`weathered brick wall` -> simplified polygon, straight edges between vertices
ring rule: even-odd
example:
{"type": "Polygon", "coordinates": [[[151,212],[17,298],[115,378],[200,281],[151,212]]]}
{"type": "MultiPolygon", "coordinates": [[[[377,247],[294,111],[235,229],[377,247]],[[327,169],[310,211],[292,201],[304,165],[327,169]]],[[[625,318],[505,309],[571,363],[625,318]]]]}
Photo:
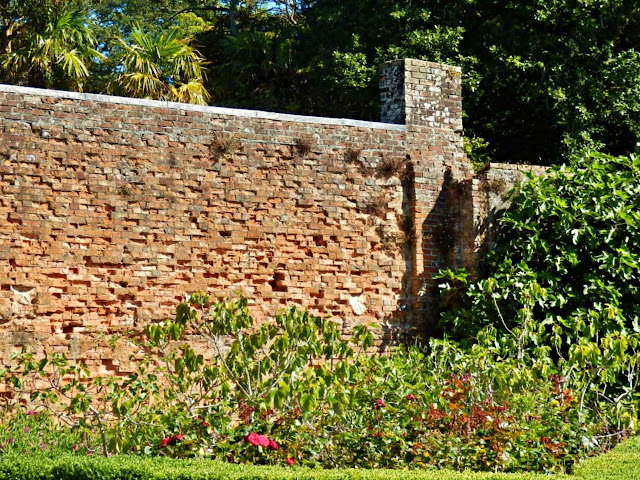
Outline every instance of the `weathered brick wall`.
{"type": "Polygon", "coordinates": [[[460,69],[412,59],[386,63],[381,76],[383,123],[307,117],[13,87],[0,85],[0,361],[23,346],[39,354],[65,351],[97,372],[130,371],[127,351],[112,352],[105,347],[108,335],[169,317],[186,294],[202,290],[218,299],[241,291],[250,298],[250,308],[258,320],[294,303],[317,314],[330,315],[349,331],[353,323],[378,323],[382,344],[428,329],[434,302],[432,275],[440,267],[472,264],[477,230],[489,210],[462,150],[460,69]]]}
{"type": "Polygon", "coordinates": [[[67,350],[96,369],[120,369],[125,357],[114,359],[94,345],[99,336],[170,316],[178,302],[191,292],[204,290],[219,298],[241,291],[249,297],[256,317],[274,314],[285,305],[298,304],[320,314],[329,314],[346,325],[356,322],[375,322],[385,326],[384,335],[411,330],[410,320],[397,314],[406,306],[407,260],[400,227],[407,198],[398,177],[382,178],[375,169],[380,162],[405,156],[405,127],[371,123],[267,114],[6,87],[0,89],[0,327],[0,355],[26,346],[38,352],[67,350]]]}
{"type": "Polygon", "coordinates": [[[460,240],[461,230],[467,226],[456,212],[459,196],[456,192],[450,195],[452,185],[463,178],[470,178],[473,174],[471,164],[463,153],[461,68],[408,59],[388,63],[382,85],[383,102],[386,98],[391,105],[383,104],[383,119],[395,123],[405,123],[407,128],[407,156],[414,170],[412,213],[414,241],[412,254],[413,272],[411,291],[416,300],[414,313],[422,319],[421,327],[428,334],[435,319],[433,313],[438,302],[438,296],[432,276],[441,268],[462,266],[464,258],[460,240]]]}

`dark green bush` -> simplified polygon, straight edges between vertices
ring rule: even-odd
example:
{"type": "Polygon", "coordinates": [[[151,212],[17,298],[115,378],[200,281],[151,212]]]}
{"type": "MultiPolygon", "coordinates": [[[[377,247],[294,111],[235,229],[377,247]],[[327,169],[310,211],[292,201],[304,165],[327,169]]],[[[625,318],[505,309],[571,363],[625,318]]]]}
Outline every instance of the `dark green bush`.
{"type": "Polygon", "coordinates": [[[582,410],[590,409],[594,416],[602,415],[603,432],[634,430],[637,424],[640,341],[640,156],[618,157],[593,154],[576,165],[552,168],[544,177],[531,177],[511,196],[511,205],[501,218],[495,247],[487,259],[480,279],[470,281],[465,271],[445,271],[440,274],[446,304],[456,307],[445,312],[442,317],[443,329],[449,337],[472,345],[482,335],[493,337],[506,353],[521,359],[546,359],[576,392],[582,410]]]}

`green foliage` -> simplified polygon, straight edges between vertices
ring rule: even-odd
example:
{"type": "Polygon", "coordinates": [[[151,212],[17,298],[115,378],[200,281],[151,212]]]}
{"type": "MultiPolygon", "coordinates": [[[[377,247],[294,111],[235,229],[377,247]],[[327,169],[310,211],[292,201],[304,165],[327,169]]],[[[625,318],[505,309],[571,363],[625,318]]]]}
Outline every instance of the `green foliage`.
{"type": "Polygon", "coordinates": [[[204,60],[197,51],[190,46],[186,40],[179,38],[178,30],[174,29],[167,33],[161,33],[151,36],[136,26],[130,35],[130,43],[120,40],[123,48],[119,72],[110,88],[116,92],[120,89],[127,95],[160,100],[183,102],[206,105],[209,99],[209,94],[203,84],[204,69],[203,64],[204,60]]]}
{"type": "Polygon", "coordinates": [[[0,72],[6,81],[33,86],[52,88],[61,88],[82,91],[84,84],[90,75],[91,62],[105,58],[96,50],[97,40],[92,30],[88,13],[78,1],[60,3],[53,0],[38,0],[28,2],[12,11],[3,21],[7,40],[0,55],[0,72]]]}
{"type": "Polygon", "coordinates": [[[0,454],[4,455],[15,454],[21,455],[28,454],[45,454],[49,455],[71,453],[82,455],[92,452],[99,446],[99,437],[87,429],[68,427],[62,427],[58,420],[46,410],[36,411],[25,411],[21,409],[14,411],[4,408],[2,412],[5,418],[11,418],[10,422],[0,423],[0,454]]]}
{"type": "Polygon", "coordinates": [[[296,109],[295,105],[298,93],[293,87],[300,73],[295,63],[295,53],[293,40],[287,31],[280,32],[244,31],[234,36],[223,37],[220,42],[223,60],[215,70],[215,76],[211,79],[217,96],[223,104],[249,108],[274,110],[283,109],[287,110],[296,109]]]}
{"type": "Polygon", "coordinates": [[[490,155],[486,152],[490,144],[483,139],[475,137],[470,137],[464,136],[464,151],[471,162],[476,172],[480,171],[489,166],[491,159],[490,155]]]}
{"type": "Polygon", "coordinates": [[[379,120],[378,65],[383,62],[395,58],[409,57],[458,64],[461,60],[458,50],[464,32],[459,26],[443,25],[429,2],[413,2],[385,0],[376,2],[358,1],[319,0],[312,3],[305,12],[306,26],[300,36],[302,60],[308,79],[308,87],[313,98],[313,103],[305,107],[305,111],[326,115],[379,120]]]}
{"type": "Polygon", "coordinates": [[[554,381],[542,380],[530,369],[504,359],[490,349],[478,348],[471,352],[464,352],[449,342],[431,341],[427,354],[416,347],[407,351],[399,350],[388,356],[362,359],[354,365],[348,378],[332,386],[330,393],[310,416],[294,415],[292,425],[282,425],[291,433],[298,425],[313,425],[308,429],[289,435],[288,442],[298,442],[298,448],[320,465],[336,467],[391,468],[436,466],[446,468],[498,471],[564,471],[584,453],[583,440],[591,434],[579,416],[575,401],[567,390],[559,388],[554,381]]]}
{"type": "Polygon", "coordinates": [[[608,416],[609,428],[619,430],[636,428],[638,405],[638,361],[640,336],[639,297],[638,283],[640,279],[640,203],[640,156],[614,157],[593,153],[575,166],[554,168],[545,177],[528,179],[513,197],[511,206],[502,217],[496,246],[485,266],[487,273],[472,283],[465,272],[441,272],[445,302],[454,307],[443,314],[443,328],[452,336],[473,343],[478,336],[489,332],[504,349],[511,350],[519,359],[544,358],[550,359],[579,395],[581,407],[608,416]]]}
{"type": "MultiPolygon", "coordinates": [[[[21,418],[21,402],[28,402],[34,410],[57,416],[78,435],[91,435],[92,443],[83,442],[90,453],[131,453],[178,457],[202,457],[240,463],[281,465],[294,464],[318,467],[413,468],[430,466],[491,471],[567,471],[593,447],[592,437],[602,428],[597,419],[581,414],[577,398],[544,360],[531,365],[506,354],[487,337],[466,352],[451,342],[433,340],[427,348],[397,349],[385,356],[365,354],[373,344],[373,333],[363,326],[356,327],[350,339],[343,339],[336,323],[290,307],[271,321],[255,326],[246,298],[210,303],[206,294],[198,293],[178,306],[175,319],[146,326],[144,339],[138,340],[137,371],[124,378],[89,378],[84,367],[70,365],[62,355],[38,360],[26,352],[17,356],[16,365],[2,375],[12,399],[5,419],[21,418]],[[213,350],[207,357],[183,341],[185,331],[207,337],[213,350]]],[[[8,420],[6,428],[21,422],[8,420]]],[[[67,427],[61,427],[61,435],[68,434],[67,427]]]]}

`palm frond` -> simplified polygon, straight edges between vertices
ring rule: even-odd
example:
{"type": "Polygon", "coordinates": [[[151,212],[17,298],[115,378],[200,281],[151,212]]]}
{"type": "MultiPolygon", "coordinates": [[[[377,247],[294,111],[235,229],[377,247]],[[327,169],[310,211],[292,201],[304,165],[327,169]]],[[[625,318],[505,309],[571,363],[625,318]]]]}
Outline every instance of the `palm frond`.
{"type": "Polygon", "coordinates": [[[192,80],[192,81],[174,86],[170,88],[169,96],[168,100],[202,105],[207,105],[210,99],[210,95],[202,83],[202,79],[192,80]]]}

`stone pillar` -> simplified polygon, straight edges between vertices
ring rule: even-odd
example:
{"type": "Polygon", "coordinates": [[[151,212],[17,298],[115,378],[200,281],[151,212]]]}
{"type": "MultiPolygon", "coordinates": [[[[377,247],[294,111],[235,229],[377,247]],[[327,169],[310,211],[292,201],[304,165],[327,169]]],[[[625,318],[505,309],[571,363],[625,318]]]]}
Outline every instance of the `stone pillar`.
{"type": "Polygon", "coordinates": [[[472,207],[467,200],[465,184],[472,175],[472,168],[463,151],[461,68],[417,60],[405,59],[384,63],[381,77],[382,121],[392,123],[404,123],[406,127],[407,156],[413,168],[414,176],[412,215],[415,241],[413,251],[413,294],[417,300],[415,305],[416,313],[422,312],[423,324],[428,333],[433,323],[438,301],[437,293],[432,277],[441,267],[457,268],[465,263],[465,255],[463,228],[470,228],[467,220],[473,216],[472,207]]]}

